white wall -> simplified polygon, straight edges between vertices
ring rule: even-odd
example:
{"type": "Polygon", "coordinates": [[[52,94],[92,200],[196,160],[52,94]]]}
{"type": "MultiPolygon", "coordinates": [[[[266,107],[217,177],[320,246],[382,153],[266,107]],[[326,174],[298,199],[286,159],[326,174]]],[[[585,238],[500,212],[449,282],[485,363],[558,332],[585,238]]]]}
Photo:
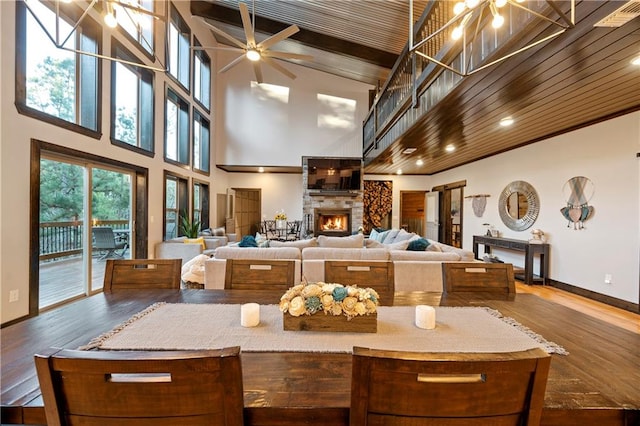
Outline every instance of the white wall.
{"type": "MultiPolygon", "coordinates": [[[[266,166],[273,165],[301,167],[303,156],[361,157],[362,151],[362,123],[368,111],[368,91],[374,87],[368,85],[288,63],[282,64],[298,77],[292,80],[267,65],[262,66],[265,84],[255,88],[251,83],[255,78],[252,67],[245,60],[228,71],[219,75],[217,80],[218,100],[216,135],[217,164],[266,166]]],[[[223,66],[236,57],[226,52],[218,53],[219,66],[223,66]]]]}
{"type": "MultiPolygon", "coordinates": [[[[430,185],[435,186],[460,180],[467,180],[463,195],[490,194],[485,213],[480,219],[474,215],[469,198],[464,201],[463,247],[472,249],[472,236],[487,232],[482,223],[490,223],[507,238],[529,239],[533,228],[543,229],[550,245],[550,278],[558,281],[635,303],[639,302],[640,200],[639,160],[635,156],[640,150],[640,112],[636,112],[451,170],[431,177],[430,185]],[[525,180],[537,190],[540,201],[540,212],[537,220],[531,229],[519,232],[510,230],[502,223],[498,213],[498,199],[505,186],[515,180],[525,180]],[[565,182],[576,176],[585,176],[593,182],[596,191],[590,203],[595,209],[593,217],[586,221],[583,231],[567,227],[567,221],[559,211],[567,204],[562,189],[565,182]],[[612,274],[612,284],[604,284],[604,274],[612,274]]],[[[522,256],[504,252],[497,255],[503,259],[522,265],[522,256]]]]}

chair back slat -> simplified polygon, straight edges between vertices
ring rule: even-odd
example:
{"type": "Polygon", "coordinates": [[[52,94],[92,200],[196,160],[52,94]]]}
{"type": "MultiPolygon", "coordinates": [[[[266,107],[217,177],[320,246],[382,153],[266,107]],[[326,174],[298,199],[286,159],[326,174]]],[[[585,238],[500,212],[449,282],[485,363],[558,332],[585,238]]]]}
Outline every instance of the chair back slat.
{"type": "Polygon", "coordinates": [[[71,425],[81,424],[98,425],[142,425],[151,424],[239,426],[243,424],[243,390],[239,347],[208,351],[138,352],[93,352],[64,350],[48,355],[36,355],[35,360],[37,372],[41,385],[48,424],[71,425]]]}
{"type": "Polygon", "coordinates": [[[550,356],[541,349],[501,354],[425,353],[399,352],[360,348],[354,348],[352,382],[352,395],[350,425],[415,425],[430,424],[463,425],[539,425],[550,361],[550,356]]]}
{"type": "Polygon", "coordinates": [[[508,263],[461,262],[442,262],[443,284],[445,293],[458,292],[495,292],[508,294],[515,293],[515,283],[513,265],[508,263]]]}
{"type": "Polygon", "coordinates": [[[105,266],[104,291],[108,292],[126,289],[148,289],[152,288],[169,289],[179,289],[181,282],[181,273],[182,259],[108,259],[105,266]]]}

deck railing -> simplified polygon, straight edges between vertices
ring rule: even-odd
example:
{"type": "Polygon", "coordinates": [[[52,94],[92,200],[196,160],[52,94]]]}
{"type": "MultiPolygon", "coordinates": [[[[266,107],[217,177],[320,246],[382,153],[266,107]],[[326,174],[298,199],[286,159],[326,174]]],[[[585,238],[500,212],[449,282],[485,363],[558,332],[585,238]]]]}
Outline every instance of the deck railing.
{"type": "MultiPolygon", "coordinates": [[[[83,240],[83,221],[71,221],[69,222],[42,222],[39,226],[39,255],[40,261],[54,260],[60,258],[82,254],[83,240]]],[[[129,220],[104,220],[92,223],[92,226],[110,226],[115,230],[129,228],[129,220]]]]}

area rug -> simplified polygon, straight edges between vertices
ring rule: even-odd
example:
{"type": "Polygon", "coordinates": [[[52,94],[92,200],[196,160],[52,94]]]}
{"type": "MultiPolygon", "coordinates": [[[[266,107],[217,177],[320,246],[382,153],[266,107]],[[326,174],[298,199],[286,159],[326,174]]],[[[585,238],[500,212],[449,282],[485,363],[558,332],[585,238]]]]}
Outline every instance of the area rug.
{"type": "Polygon", "coordinates": [[[354,346],[358,346],[389,350],[433,352],[506,352],[521,351],[539,347],[550,353],[567,354],[563,348],[526,328],[512,319],[503,317],[498,311],[481,307],[436,307],[436,328],[431,330],[422,329],[415,326],[415,306],[378,307],[378,333],[319,332],[307,331],[284,331],[282,315],[277,305],[260,305],[260,324],[255,327],[242,327],[240,323],[241,305],[225,304],[180,304],[156,303],[112,330],[94,339],[79,349],[128,350],[186,350],[213,349],[239,345],[244,352],[322,352],[351,353],[354,346]]]}

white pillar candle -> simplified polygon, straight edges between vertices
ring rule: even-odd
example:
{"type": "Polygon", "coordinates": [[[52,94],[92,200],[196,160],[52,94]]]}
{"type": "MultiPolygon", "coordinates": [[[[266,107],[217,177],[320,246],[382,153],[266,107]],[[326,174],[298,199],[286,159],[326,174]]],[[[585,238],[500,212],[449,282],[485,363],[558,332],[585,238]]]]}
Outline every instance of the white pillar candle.
{"type": "Polygon", "coordinates": [[[241,325],[244,327],[253,327],[257,326],[260,322],[260,307],[258,303],[246,303],[241,306],[241,325]]]}
{"type": "Polygon", "coordinates": [[[435,310],[432,306],[424,305],[417,305],[415,312],[415,323],[417,327],[424,329],[434,329],[436,325],[436,319],[435,310]]]}

